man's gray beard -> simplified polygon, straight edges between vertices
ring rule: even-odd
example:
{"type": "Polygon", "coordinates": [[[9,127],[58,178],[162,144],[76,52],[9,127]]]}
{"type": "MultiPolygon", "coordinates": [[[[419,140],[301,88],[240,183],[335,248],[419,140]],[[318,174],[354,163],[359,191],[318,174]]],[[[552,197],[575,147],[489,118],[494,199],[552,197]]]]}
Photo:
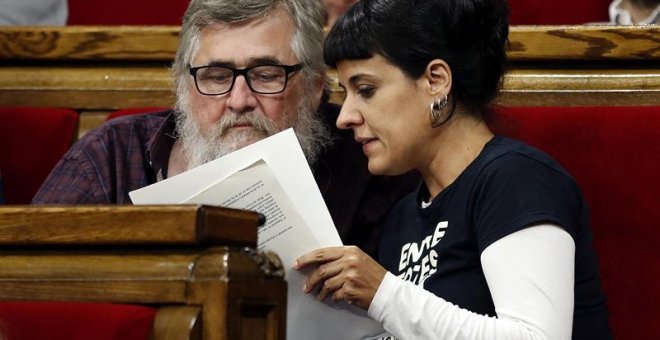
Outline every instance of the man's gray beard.
{"type": "MultiPolygon", "coordinates": [[[[231,112],[226,112],[215,125],[203,130],[191,113],[188,103],[184,100],[179,100],[177,104],[176,121],[178,137],[181,142],[184,156],[187,161],[186,169],[188,170],[211,161],[276,133],[280,131],[268,117],[252,112],[238,114],[231,112]],[[250,124],[253,128],[233,130],[230,127],[237,125],[250,124]]],[[[298,108],[298,120],[294,130],[308,162],[312,168],[323,150],[333,141],[328,128],[313,109],[310,100],[302,100],[298,108]]],[[[291,123],[287,121],[284,126],[291,127],[291,123]]]]}

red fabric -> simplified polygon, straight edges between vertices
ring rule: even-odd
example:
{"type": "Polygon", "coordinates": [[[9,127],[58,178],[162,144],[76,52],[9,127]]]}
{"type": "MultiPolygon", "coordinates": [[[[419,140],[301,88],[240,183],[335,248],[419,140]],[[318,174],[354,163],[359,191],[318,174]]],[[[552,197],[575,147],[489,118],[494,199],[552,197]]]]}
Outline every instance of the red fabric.
{"type": "Polygon", "coordinates": [[[494,129],[504,134],[520,139],[545,151],[562,164],[576,179],[589,205],[595,245],[599,258],[603,287],[607,296],[611,324],[615,339],[652,339],[660,335],[660,310],[657,305],[660,300],[660,272],[658,268],[660,261],[660,167],[660,107],[546,107],[542,108],[498,108],[500,116],[494,129]]]}
{"type": "Polygon", "coordinates": [[[32,198],[54,166],[68,149],[77,133],[78,115],[75,111],[64,109],[36,108],[0,108],[0,169],[4,186],[6,202],[10,204],[29,204],[32,198]]]}
{"type": "MultiPolygon", "coordinates": [[[[143,0],[139,1],[119,0],[114,1],[106,0],[101,1],[87,0],[69,0],[69,12],[68,25],[180,25],[182,17],[190,0],[143,0]]],[[[541,0],[509,0],[511,11],[511,24],[518,25],[535,25],[582,24],[590,22],[608,22],[608,6],[612,0],[557,0],[553,1],[541,0]]]]}
{"type": "Polygon", "coordinates": [[[605,22],[609,21],[608,14],[608,7],[612,0],[556,0],[552,1],[544,0],[509,0],[509,4],[511,12],[510,23],[513,25],[571,25],[582,24],[592,22],[605,22]]]}
{"type": "Polygon", "coordinates": [[[182,20],[183,15],[188,5],[189,0],[142,0],[138,1],[124,0],[68,0],[69,16],[67,21],[68,25],[180,25],[182,20]]]}
{"type": "Polygon", "coordinates": [[[146,107],[144,108],[131,108],[118,110],[111,113],[107,116],[106,120],[110,120],[116,118],[124,116],[129,115],[143,114],[152,112],[168,110],[170,108],[162,107],[146,107]]]}
{"type": "Polygon", "coordinates": [[[35,302],[0,302],[0,334],[7,340],[87,340],[91,339],[100,340],[148,340],[151,332],[155,315],[155,309],[143,306],[100,303],[35,302]]]}

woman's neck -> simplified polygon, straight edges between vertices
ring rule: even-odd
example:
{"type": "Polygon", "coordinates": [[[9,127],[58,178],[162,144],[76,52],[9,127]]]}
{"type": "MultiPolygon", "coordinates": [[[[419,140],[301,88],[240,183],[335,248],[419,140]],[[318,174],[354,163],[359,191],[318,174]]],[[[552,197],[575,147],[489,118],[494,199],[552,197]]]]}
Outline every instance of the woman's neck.
{"type": "Polygon", "coordinates": [[[456,114],[445,126],[439,127],[440,131],[431,145],[436,151],[428,163],[419,169],[430,195],[429,202],[456,180],[461,173],[475,160],[488,141],[492,139],[493,135],[484,121],[480,118],[469,115],[456,114]]]}

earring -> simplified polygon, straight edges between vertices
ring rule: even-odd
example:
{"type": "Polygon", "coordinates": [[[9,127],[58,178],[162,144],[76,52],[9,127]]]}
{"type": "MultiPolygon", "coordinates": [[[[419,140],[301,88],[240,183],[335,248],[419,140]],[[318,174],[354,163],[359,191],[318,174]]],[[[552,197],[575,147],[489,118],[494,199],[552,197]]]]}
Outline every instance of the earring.
{"type": "Polygon", "coordinates": [[[436,128],[442,125],[448,121],[452,114],[447,114],[448,117],[442,118],[442,114],[448,103],[448,96],[444,95],[443,99],[437,98],[430,103],[430,109],[431,127],[436,128]]]}

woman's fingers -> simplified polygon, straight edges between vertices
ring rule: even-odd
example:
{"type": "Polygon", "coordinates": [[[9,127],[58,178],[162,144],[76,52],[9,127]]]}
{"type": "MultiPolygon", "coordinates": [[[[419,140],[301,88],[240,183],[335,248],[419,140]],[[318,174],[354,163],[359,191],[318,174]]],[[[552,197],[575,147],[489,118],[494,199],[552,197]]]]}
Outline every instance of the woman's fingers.
{"type": "Polygon", "coordinates": [[[309,265],[317,264],[321,264],[338,259],[342,254],[342,247],[329,247],[325,248],[320,248],[305,254],[298,258],[294,263],[293,267],[295,270],[299,270],[309,265]]]}
{"type": "Polygon", "coordinates": [[[333,263],[327,263],[319,266],[309,277],[305,283],[303,289],[305,293],[308,293],[314,289],[319,282],[323,282],[332,277],[337,275],[342,271],[342,267],[337,265],[333,263]]]}
{"type": "MultiPolygon", "coordinates": [[[[343,286],[343,280],[340,276],[335,276],[325,281],[322,286],[316,298],[320,301],[324,301],[327,297],[332,296],[334,297],[337,292],[341,290],[343,286]]],[[[338,300],[333,298],[333,301],[338,301],[338,300]]]]}
{"type": "Polygon", "coordinates": [[[364,309],[368,308],[386,272],[384,268],[357,247],[350,246],[319,249],[306,254],[297,259],[294,268],[298,270],[314,264],[319,266],[309,275],[303,288],[305,293],[309,293],[318,288],[317,298],[322,301],[330,297],[335,301],[344,300],[364,309]]]}

